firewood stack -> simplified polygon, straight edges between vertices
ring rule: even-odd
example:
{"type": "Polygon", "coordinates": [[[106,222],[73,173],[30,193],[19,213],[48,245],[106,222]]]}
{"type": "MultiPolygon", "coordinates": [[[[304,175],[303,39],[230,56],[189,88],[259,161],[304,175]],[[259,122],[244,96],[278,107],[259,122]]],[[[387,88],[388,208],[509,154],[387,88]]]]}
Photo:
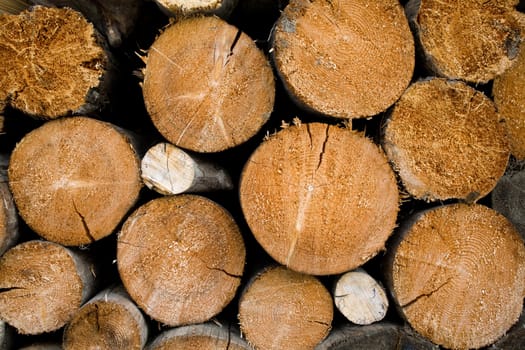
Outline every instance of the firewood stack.
{"type": "Polygon", "coordinates": [[[525,348],[523,305],[525,294],[525,132],[525,48],[525,20],[517,1],[361,0],[122,1],[32,0],[0,1],[0,349],[402,349],[507,349],[525,348]]]}

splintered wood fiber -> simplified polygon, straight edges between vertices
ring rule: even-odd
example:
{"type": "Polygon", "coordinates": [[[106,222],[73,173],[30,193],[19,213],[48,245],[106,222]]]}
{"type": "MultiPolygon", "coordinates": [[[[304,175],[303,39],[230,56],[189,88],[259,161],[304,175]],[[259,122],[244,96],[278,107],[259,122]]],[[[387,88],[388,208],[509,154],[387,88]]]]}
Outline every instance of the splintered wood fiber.
{"type": "Polygon", "coordinates": [[[518,0],[483,1],[477,0],[421,0],[419,10],[414,17],[421,46],[432,69],[440,75],[453,79],[459,79],[479,83],[485,83],[502,73],[512,65],[518,52],[521,39],[521,29],[513,14],[518,0]]]}
{"type": "Polygon", "coordinates": [[[308,108],[326,115],[347,119],[375,115],[386,109],[396,101],[410,82],[415,64],[414,43],[403,9],[397,0],[377,1],[362,0],[356,1],[323,1],[292,0],[281,14],[273,33],[273,58],[278,72],[286,88],[299,103],[308,108]]]}
{"type": "Polygon", "coordinates": [[[314,123],[288,127],[272,136],[258,147],[247,162],[242,174],[240,186],[240,199],[243,212],[248,224],[256,239],[269,254],[280,263],[296,271],[318,275],[341,273],[362,265],[384,248],[387,239],[394,229],[398,211],[399,197],[395,176],[380,148],[365,137],[350,130],[319,123],[314,123]]]}
{"type": "Polygon", "coordinates": [[[143,91],[146,107],[155,126],[166,139],[177,146],[199,152],[217,152],[239,145],[257,133],[269,117],[273,109],[275,90],[274,77],[268,61],[262,51],[258,49],[252,39],[235,27],[216,17],[197,17],[179,21],[164,30],[155,41],[149,50],[146,64],[143,91]]]}
{"type": "Polygon", "coordinates": [[[139,160],[127,137],[110,124],[85,117],[61,118],[48,122],[24,136],[12,153],[8,172],[10,185],[16,205],[22,218],[35,232],[48,240],[67,245],[88,244],[110,235],[138,198],[141,185],[139,160]]]}
{"type": "Polygon", "coordinates": [[[0,72],[0,100],[8,101],[9,105],[30,115],[45,119],[54,119],[80,110],[86,103],[90,90],[98,86],[108,63],[108,58],[98,39],[93,26],[78,12],[65,8],[60,9],[37,6],[18,15],[0,14],[0,72]]]}
{"type": "Polygon", "coordinates": [[[492,101],[482,93],[462,82],[436,78],[415,83],[408,89],[394,107],[385,124],[383,146],[389,158],[398,172],[406,190],[416,198],[430,201],[457,198],[473,201],[483,197],[491,191],[504,172],[509,158],[509,147],[504,125],[492,101]]]}
{"type": "Polygon", "coordinates": [[[157,198],[138,208],[125,222],[118,238],[117,249],[117,263],[120,276],[127,291],[143,311],[154,319],[172,326],[203,322],[218,314],[233,298],[240,283],[245,261],[245,249],[243,239],[235,222],[227,211],[211,200],[195,195],[182,195],[157,198]]]}
{"type": "Polygon", "coordinates": [[[505,334],[518,319],[522,310],[525,287],[525,248],[522,240],[510,222],[500,214],[489,208],[479,205],[454,204],[440,207],[421,214],[402,236],[401,242],[392,252],[394,256],[391,270],[392,292],[404,316],[415,330],[433,342],[447,348],[458,349],[477,348],[490,344],[505,334]]]}

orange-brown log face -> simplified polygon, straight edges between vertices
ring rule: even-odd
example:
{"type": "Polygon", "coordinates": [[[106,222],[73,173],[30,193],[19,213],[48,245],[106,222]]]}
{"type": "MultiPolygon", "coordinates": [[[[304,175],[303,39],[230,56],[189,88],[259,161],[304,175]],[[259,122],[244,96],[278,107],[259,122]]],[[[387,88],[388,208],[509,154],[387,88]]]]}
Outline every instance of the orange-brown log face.
{"type": "Polygon", "coordinates": [[[240,200],[245,217],[255,237],[267,252],[279,262],[297,271],[319,275],[341,273],[362,265],[384,247],[385,242],[393,230],[397,216],[399,196],[395,177],[380,149],[369,140],[351,131],[328,125],[316,123],[290,127],[281,131],[260,146],[251,157],[245,167],[240,186],[240,200]]]}
{"type": "Polygon", "coordinates": [[[83,117],[75,117],[48,122],[25,136],[12,153],[9,169],[9,182],[16,205],[23,219],[33,230],[46,239],[66,245],[75,245],[88,244],[110,235],[137,199],[141,185],[139,159],[126,137],[109,124],[83,117]]]}
{"type": "Polygon", "coordinates": [[[8,15],[4,14],[0,16],[0,40],[3,44],[0,49],[0,100],[8,100],[11,106],[31,115],[47,119],[55,119],[79,110],[85,104],[90,89],[97,88],[108,64],[108,56],[97,40],[93,26],[78,12],[73,10],[42,7],[36,7],[19,15],[8,15]]]}
{"type": "Polygon", "coordinates": [[[485,2],[476,0],[457,0],[451,1],[429,0],[422,0],[417,18],[418,32],[422,47],[436,73],[451,79],[459,79],[479,83],[487,82],[510,67],[516,58],[520,41],[520,28],[512,13],[517,0],[485,2]]]}
{"type": "Polygon", "coordinates": [[[388,156],[396,168],[407,191],[416,198],[430,201],[458,198],[474,201],[488,194],[505,171],[509,156],[509,147],[504,125],[491,100],[482,93],[472,88],[465,83],[438,78],[416,82],[406,91],[394,107],[385,127],[383,145],[388,156]]]}
{"type": "Polygon", "coordinates": [[[258,275],[243,294],[239,303],[239,320],[242,332],[246,335],[247,340],[256,348],[273,350],[286,349],[292,350],[313,349],[328,333],[331,327],[333,315],[333,302],[330,294],[326,289],[316,278],[289,270],[284,267],[280,266],[265,271],[258,275]]]}
{"type": "Polygon", "coordinates": [[[117,255],[118,269],[123,282],[132,299],[151,317],[166,324],[174,326],[207,321],[221,311],[232,299],[240,282],[245,260],[245,250],[243,240],[238,228],[229,214],[221,207],[203,197],[187,195],[156,199],[142,206],[127,219],[118,238],[117,255]]]}
{"type": "Polygon", "coordinates": [[[273,108],[275,89],[273,73],[264,55],[249,37],[234,27],[215,17],[200,17],[181,21],[166,29],[157,39],[149,51],[145,73],[143,90],[146,106],[153,122],[162,135],[177,146],[201,152],[216,152],[239,145],[255,134],[268,119],[273,108]]]}
{"type": "Polygon", "coordinates": [[[521,312],[525,288],[525,247],[517,232],[503,216],[486,207],[479,205],[456,204],[435,209],[422,214],[408,231],[395,252],[392,270],[393,292],[408,322],[420,333],[434,342],[449,348],[478,348],[491,343],[503,335],[518,318],[521,312]]]}
{"type": "Polygon", "coordinates": [[[5,253],[0,260],[0,319],[5,320],[23,334],[37,334],[54,331],[62,327],[72,318],[74,313],[81,305],[84,285],[78,274],[74,259],[65,248],[53,243],[42,241],[29,241],[16,246],[5,253]]]}
{"type": "Polygon", "coordinates": [[[412,76],[415,62],[414,44],[407,20],[398,1],[320,1],[292,0],[285,9],[276,25],[273,40],[274,59],[278,71],[287,89],[302,104],[318,112],[335,117],[348,118],[371,116],[379,113],[394,103],[408,85],[412,76]]]}

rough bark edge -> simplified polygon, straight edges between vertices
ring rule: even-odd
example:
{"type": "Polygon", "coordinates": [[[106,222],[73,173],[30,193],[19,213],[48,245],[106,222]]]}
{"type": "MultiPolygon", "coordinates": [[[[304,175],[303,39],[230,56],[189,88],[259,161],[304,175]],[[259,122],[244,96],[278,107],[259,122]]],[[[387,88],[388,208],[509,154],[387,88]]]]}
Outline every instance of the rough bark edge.
{"type": "Polygon", "coordinates": [[[169,329],[163,332],[153,339],[149,345],[144,349],[149,350],[155,350],[155,349],[171,339],[184,336],[204,336],[213,337],[227,342],[227,349],[232,344],[248,350],[252,349],[245,340],[243,340],[239,334],[228,324],[228,328],[221,324],[207,322],[200,324],[188,325],[169,329]]]}

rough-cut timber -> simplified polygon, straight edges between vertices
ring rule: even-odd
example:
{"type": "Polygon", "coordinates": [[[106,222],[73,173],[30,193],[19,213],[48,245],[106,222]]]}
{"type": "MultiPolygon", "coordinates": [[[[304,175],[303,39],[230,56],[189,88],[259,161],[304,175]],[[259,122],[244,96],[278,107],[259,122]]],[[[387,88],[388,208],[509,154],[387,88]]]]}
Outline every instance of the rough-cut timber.
{"type": "Polygon", "coordinates": [[[34,4],[38,4],[51,7],[55,6],[72,8],[82,13],[89,21],[93,23],[99,32],[103,34],[107,38],[110,45],[114,47],[119,47],[131,33],[134,29],[142,8],[143,0],[92,0],[88,1],[82,0],[29,0],[34,4]]]}
{"type": "Polygon", "coordinates": [[[37,334],[54,331],[65,325],[80,307],[94,292],[96,270],[87,257],[55,243],[43,241],[29,241],[20,244],[7,251],[0,259],[0,319],[4,320],[23,334],[37,334]]]}
{"type": "Polygon", "coordinates": [[[250,157],[243,171],[240,186],[240,201],[245,218],[256,239],[269,254],[280,263],[300,272],[319,275],[342,273],[358,267],[382,250],[395,225],[398,210],[399,194],[394,174],[381,150],[367,138],[350,130],[319,123],[293,125],[279,132],[260,145],[250,157]]]}
{"type": "Polygon", "coordinates": [[[329,332],[333,316],[333,308],[331,295],[326,289],[315,277],[295,272],[280,266],[266,269],[254,278],[243,293],[239,302],[239,320],[242,333],[251,345],[258,349],[276,350],[280,349],[295,350],[313,349],[329,332]]]}
{"type": "Polygon", "coordinates": [[[503,72],[512,65],[517,56],[521,39],[521,30],[519,24],[514,15],[514,7],[518,4],[518,0],[485,1],[475,0],[454,0],[450,1],[432,0],[410,0],[406,6],[406,12],[411,26],[415,32],[416,42],[428,69],[435,74],[452,79],[459,79],[477,83],[487,82],[503,72]]]}
{"type": "Polygon", "coordinates": [[[521,164],[521,168],[513,169],[509,168],[504,176],[500,178],[494,189],[491,193],[491,200],[492,208],[501,213],[510,220],[520,233],[523,238],[525,238],[525,164],[521,164]]]}
{"type": "Polygon", "coordinates": [[[389,288],[402,314],[415,330],[436,344],[455,349],[478,348],[492,343],[505,334],[518,319],[521,313],[525,291],[525,246],[517,231],[507,219],[493,210],[478,204],[455,204],[438,207],[418,214],[403,224],[396,242],[390,251],[386,269],[389,288]]]}
{"type": "Polygon", "coordinates": [[[183,350],[214,350],[218,349],[237,350],[248,350],[252,348],[241,337],[228,327],[209,323],[204,324],[190,325],[175,328],[165,331],[159,335],[148,345],[147,350],[168,350],[172,349],[183,350]]]}
{"type": "MultiPolygon", "coordinates": [[[[522,44],[520,51],[513,65],[504,72],[495,78],[493,83],[492,92],[497,109],[504,119],[506,128],[510,142],[511,152],[517,159],[525,160],[525,98],[522,93],[525,89],[525,45],[522,44]]],[[[525,29],[525,22],[521,27],[525,29]]]]}
{"type": "Polygon", "coordinates": [[[17,241],[19,236],[17,211],[11,193],[9,189],[7,177],[8,157],[4,154],[0,154],[0,256],[8,249],[14,245],[17,241]]]}
{"type": "Polygon", "coordinates": [[[10,106],[35,117],[45,119],[55,119],[62,116],[74,114],[87,114],[99,109],[107,103],[107,94],[112,78],[112,71],[110,67],[110,59],[102,44],[103,40],[95,29],[79,12],[69,9],[59,9],[36,6],[17,15],[1,14],[0,19],[0,94],[0,100],[7,102],[10,106]]]}
{"type": "Polygon", "coordinates": [[[287,90],[296,101],[305,108],[330,116],[342,118],[354,118],[372,116],[382,112],[395,102],[406,88],[411,80],[415,63],[414,42],[402,7],[397,0],[378,1],[361,0],[355,1],[328,1],[291,0],[284,10],[274,29],[272,43],[273,58],[278,72],[287,90]]]}
{"type": "Polygon", "coordinates": [[[337,308],[347,319],[355,324],[362,325],[368,325],[381,320],[385,317],[388,309],[388,300],[387,295],[381,284],[368,274],[365,270],[360,268],[345,273],[336,280],[334,291],[334,301],[337,308]]]}
{"type": "Polygon", "coordinates": [[[121,285],[108,288],[100,292],[79,309],[65,328],[62,347],[66,350],[95,348],[101,350],[130,350],[134,349],[139,350],[143,349],[146,343],[148,335],[148,330],[146,322],[142,314],[138,308],[131,300],[121,285]]]}
{"type": "Polygon", "coordinates": [[[172,16],[177,18],[200,14],[207,14],[205,15],[213,14],[226,19],[231,13],[237,4],[238,0],[167,0],[155,0],[160,9],[169,16],[172,16]]]}
{"type": "Polygon", "coordinates": [[[462,82],[436,78],[420,81],[411,85],[396,104],[384,126],[383,146],[399,175],[407,192],[416,198],[430,201],[457,198],[472,202],[488,194],[505,171],[509,157],[509,147],[504,125],[492,101],[482,93],[462,82]]]}
{"type": "Polygon", "coordinates": [[[48,240],[67,245],[77,245],[88,244],[111,234],[138,198],[141,186],[140,171],[140,161],[127,136],[122,131],[111,124],[84,117],[72,117],[48,122],[24,136],[12,153],[8,172],[10,185],[16,205],[22,218],[37,233],[48,240]]]}
{"type": "Polygon", "coordinates": [[[364,326],[344,325],[331,331],[328,337],[317,346],[314,350],[370,350],[374,349],[389,350],[439,350],[438,346],[421,337],[407,327],[400,326],[392,323],[383,322],[375,324],[364,326]]]}
{"type": "Polygon", "coordinates": [[[233,183],[229,174],[223,167],[194,155],[168,143],[159,143],[149,149],[141,160],[141,176],[146,186],[161,194],[167,195],[171,195],[189,192],[201,192],[217,190],[229,190],[233,189],[233,183]]]}
{"type": "Polygon", "coordinates": [[[147,109],[155,126],[166,139],[177,146],[199,152],[212,152],[221,151],[241,144],[258,132],[262,126],[268,119],[273,109],[275,84],[273,74],[267,59],[250,38],[235,27],[216,17],[196,17],[182,20],[168,27],[155,41],[149,50],[144,75],[143,93],[147,109]]]}
{"type": "Polygon", "coordinates": [[[243,240],[238,227],[228,212],[217,204],[203,197],[192,195],[180,195],[155,199],[138,208],[126,221],[118,237],[117,250],[117,259],[118,269],[126,290],[143,311],[156,320],[171,326],[205,322],[220,312],[233,298],[239,285],[245,262],[245,249],[243,240]]]}

